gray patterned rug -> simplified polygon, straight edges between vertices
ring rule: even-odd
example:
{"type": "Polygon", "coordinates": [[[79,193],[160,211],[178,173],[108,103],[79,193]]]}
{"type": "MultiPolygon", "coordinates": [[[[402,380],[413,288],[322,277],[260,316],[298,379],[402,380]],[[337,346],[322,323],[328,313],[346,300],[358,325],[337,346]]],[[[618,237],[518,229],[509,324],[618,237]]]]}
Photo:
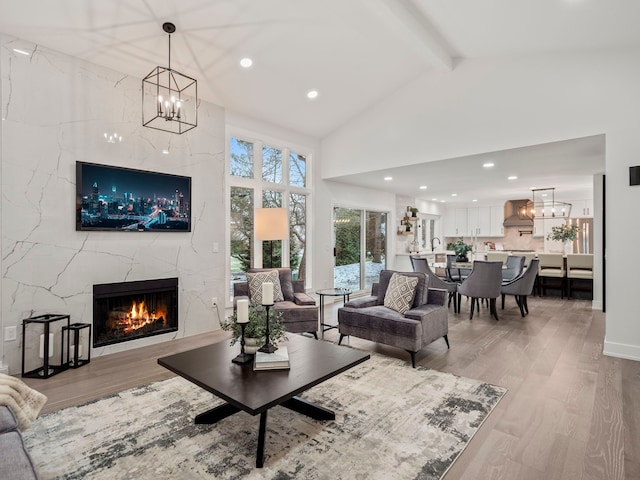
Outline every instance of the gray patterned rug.
{"type": "Polygon", "coordinates": [[[504,388],[420,367],[413,369],[406,362],[372,353],[370,360],[305,392],[302,397],[336,411],[336,421],[319,422],[281,407],[272,408],[268,417],[264,469],[255,469],[259,417],[240,412],[214,425],[194,425],[193,417],[222,401],[180,377],[132,389],[83,405],[41,416],[25,434],[25,441],[43,479],[208,479],[212,478],[287,479],[440,479],[460,454],[484,420],[506,392],[504,388]]]}

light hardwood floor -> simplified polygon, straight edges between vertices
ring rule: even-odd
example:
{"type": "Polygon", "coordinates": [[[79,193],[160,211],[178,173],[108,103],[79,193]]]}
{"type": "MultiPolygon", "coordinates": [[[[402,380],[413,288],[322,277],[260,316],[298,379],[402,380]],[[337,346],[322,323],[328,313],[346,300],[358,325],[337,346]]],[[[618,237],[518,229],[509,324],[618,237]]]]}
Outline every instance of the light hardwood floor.
{"type": "MultiPolygon", "coordinates": [[[[439,340],[422,350],[417,357],[419,365],[507,387],[509,391],[489,417],[447,474],[445,479],[504,479],[508,480],[553,479],[615,480],[640,478],[640,363],[603,356],[602,351],[605,325],[603,313],[591,310],[589,301],[529,297],[530,314],[523,319],[511,296],[504,310],[498,310],[500,321],[493,320],[485,308],[470,321],[464,298],[461,315],[449,315],[451,349],[447,350],[444,340],[439,340]]],[[[26,379],[29,384],[49,397],[43,413],[86,402],[114,392],[173,376],[156,363],[158,357],[227,339],[228,333],[219,331],[93,359],[90,364],[44,380],[26,379]]],[[[357,347],[410,361],[407,352],[351,337],[346,343],[357,347]]],[[[336,319],[337,303],[326,308],[326,317],[336,319]]],[[[336,342],[339,336],[336,330],[326,331],[325,339],[336,342]]]]}

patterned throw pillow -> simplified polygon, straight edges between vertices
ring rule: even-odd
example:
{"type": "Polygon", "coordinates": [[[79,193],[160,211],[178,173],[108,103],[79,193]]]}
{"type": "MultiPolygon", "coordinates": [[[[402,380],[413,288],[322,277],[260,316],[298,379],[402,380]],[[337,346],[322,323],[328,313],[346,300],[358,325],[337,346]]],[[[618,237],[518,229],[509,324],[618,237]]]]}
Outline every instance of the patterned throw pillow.
{"type": "Polygon", "coordinates": [[[262,284],[265,282],[271,282],[274,286],[273,290],[274,302],[279,302],[284,301],[284,299],[280,284],[278,270],[272,270],[268,271],[251,273],[247,273],[247,281],[249,286],[250,302],[253,305],[262,305],[262,284]]]}
{"type": "Polygon", "coordinates": [[[387,289],[385,293],[384,302],[384,306],[392,309],[402,314],[406,313],[411,308],[418,282],[418,277],[411,277],[394,273],[391,278],[387,289]]]}

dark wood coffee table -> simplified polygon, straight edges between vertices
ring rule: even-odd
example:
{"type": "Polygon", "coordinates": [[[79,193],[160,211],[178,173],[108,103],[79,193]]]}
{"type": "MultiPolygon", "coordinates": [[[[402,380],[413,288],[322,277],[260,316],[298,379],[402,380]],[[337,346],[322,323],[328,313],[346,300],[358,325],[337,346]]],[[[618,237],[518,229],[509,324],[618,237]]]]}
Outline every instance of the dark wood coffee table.
{"type": "Polygon", "coordinates": [[[254,371],[252,363],[241,365],[232,363],[232,359],[239,353],[239,345],[231,347],[227,341],[157,359],[159,364],[226,401],[225,403],[195,416],[195,424],[212,424],[240,411],[244,411],[254,416],[260,414],[256,467],[261,468],[263,464],[267,411],[277,404],[318,420],[335,420],[335,412],[307,401],[297,396],[308,389],[369,359],[371,355],[350,348],[308,338],[294,334],[289,334],[287,343],[291,367],[287,370],[254,371]]]}

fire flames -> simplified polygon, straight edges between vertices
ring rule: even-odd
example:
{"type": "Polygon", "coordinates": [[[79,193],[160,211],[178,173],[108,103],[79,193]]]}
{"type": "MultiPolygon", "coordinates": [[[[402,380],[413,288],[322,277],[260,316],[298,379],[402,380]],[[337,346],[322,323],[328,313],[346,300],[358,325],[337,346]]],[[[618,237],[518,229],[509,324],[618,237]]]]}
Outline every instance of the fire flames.
{"type": "Polygon", "coordinates": [[[125,316],[124,320],[126,325],[123,330],[124,333],[129,333],[159,321],[166,323],[167,313],[166,309],[163,307],[159,307],[156,311],[150,312],[147,308],[144,301],[138,302],[133,301],[131,309],[125,316]]]}

